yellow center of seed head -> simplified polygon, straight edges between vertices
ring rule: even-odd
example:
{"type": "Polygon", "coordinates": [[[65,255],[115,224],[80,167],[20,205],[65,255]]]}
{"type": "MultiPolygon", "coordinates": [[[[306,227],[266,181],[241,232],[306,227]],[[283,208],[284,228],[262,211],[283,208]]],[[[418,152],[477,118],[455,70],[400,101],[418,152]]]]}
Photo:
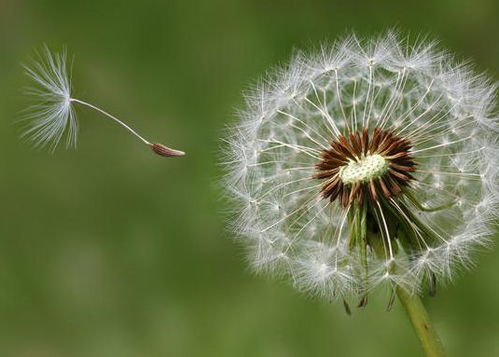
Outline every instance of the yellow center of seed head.
{"type": "Polygon", "coordinates": [[[351,161],[340,169],[339,176],[343,183],[346,184],[365,183],[381,176],[387,171],[389,164],[387,160],[382,156],[378,154],[369,154],[356,161],[351,161]]]}

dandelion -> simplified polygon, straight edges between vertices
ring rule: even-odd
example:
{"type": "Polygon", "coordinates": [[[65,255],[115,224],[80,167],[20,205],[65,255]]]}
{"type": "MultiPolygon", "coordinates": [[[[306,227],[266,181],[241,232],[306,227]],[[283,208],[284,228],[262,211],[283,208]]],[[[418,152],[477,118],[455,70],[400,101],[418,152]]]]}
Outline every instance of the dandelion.
{"type": "Polygon", "coordinates": [[[158,143],[151,143],[129,126],[116,117],[94,105],[72,96],[71,78],[70,67],[67,62],[67,54],[65,50],[59,53],[52,53],[46,45],[29,66],[25,66],[26,73],[34,82],[34,86],[26,92],[37,101],[28,110],[24,119],[29,124],[21,136],[29,139],[35,147],[43,147],[48,146],[53,152],[59,143],[65,137],[67,147],[75,147],[77,142],[78,122],[74,106],[79,105],[90,108],[111,119],[136,137],[142,142],[151,148],[156,154],[168,157],[183,156],[184,152],[170,148],[158,143]]]}
{"type": "Polygon", "coordinates": [[[312,54],[297,52],[287,67],[278,69],[247,95],[247,107],[228,139],[226,184],[234,201],[237,214],[232,227],[249,248],[249,259],[254,269],[289,279],[296,288],[313,296],[346,301],[356,298],[360,307],[366,305],[369,293],[378,286],[387,286],[390,293],[388,309],[398,294],[430,356],[443,356],[441,346],[432,331],[418,296],[426,291],[434,296],[438,282],[450,281],[460,269],[472,267],[471,254],[478,248],[487,246],[492,230],[490,223],[498,214],[498,120],[494,116],[496,88],[484,76],[475,74],[467,65],[457,64],[451,55],[437,50],[434,42],[401,40],[398,35],[390,32],[372,40],[359,40],[354,34],[312,54]]]}

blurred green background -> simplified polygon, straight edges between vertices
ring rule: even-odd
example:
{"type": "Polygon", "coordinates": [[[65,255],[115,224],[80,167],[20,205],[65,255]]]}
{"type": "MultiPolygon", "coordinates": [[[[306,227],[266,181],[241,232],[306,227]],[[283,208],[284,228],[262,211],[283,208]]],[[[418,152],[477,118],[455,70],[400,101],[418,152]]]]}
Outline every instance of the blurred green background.
{"type": "MultiPolygon", "coordinates": [[[[259,1],[225,0],[203,1],[99,1],[0,0],[0,211],[0,356],[29,357],[247,356],[270,357],[333,356],[421,356],[420,348],[399,304],[389,313],[383,311],[388,297],[381,293],[363,311],[355,309],[349,318],[341,305],[309,300],[285,284],[248,273],[242,249],[230,239],[219,212],[225,208],[217,187],[220,134],[225,125],[234,121],[234,112],[242,103],[241,91],[273,65],[287,60],[294,47],[306,47],[353,30],[366,36],[394,26],[411,33],[430,33],[462,58],[473,58],[479,71],[487,69],[495,80],[499,72],[499,4],[497,0],[462,1],[259,1]],[[81,130],[78,151],[57,150],[55,154],[34,150],[18,141],[19,128],[12,123],[25,103],[20,90],[26,83],[20,65],[44,42],[57,48],[66,43],[76,59],[73,73],[77,97],[106,108],[148,136],[189,153],[184,159],[164,159],[153,155],[126,132],[95,113],[79,107],[81,130]]],[[[477,268],[457,279],[455,285],[440,289],[437,297],[426,301],[451,356],[499,356],[499,250],[481,254],[477,268]]]]}

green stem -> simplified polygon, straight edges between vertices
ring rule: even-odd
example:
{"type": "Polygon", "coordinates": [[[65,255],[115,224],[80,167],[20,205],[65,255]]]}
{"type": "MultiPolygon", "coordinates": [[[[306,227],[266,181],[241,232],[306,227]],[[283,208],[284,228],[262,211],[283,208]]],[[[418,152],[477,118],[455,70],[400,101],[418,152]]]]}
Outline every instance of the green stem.
{"type": "MultiPolygon", "coordinates": [[[[403,287],[394,285],[394,288],[398,297],[402,304],[411,322],[424,350],[427,357],[445,357],[446,355],[441,341],[432,325],[429,315],[424,306],[419,296],[415,294],[411,294],[404,289],[403,287]]],[[[382,259],[386,259],[387,257],[383,248],[382,237],[380,234],[368,229],[368,240],[370,245],[376,254],[382,259]]],[[[399,237],[402,238],[404,237],[403,233],[399,232],[399,237]]],[[[393,227],[391,231],[395,231],[393,227]]]]}
{"type": "Polygon", "coordinates": [[[396,288],[397,295],[403,306],[411,322],[424,350],[427,357],[445,357],[446,355],[441,341],[432,325],[429,315],[424,306],[419,296],[409,294],[406,290],[401,287],[396,288]]]}

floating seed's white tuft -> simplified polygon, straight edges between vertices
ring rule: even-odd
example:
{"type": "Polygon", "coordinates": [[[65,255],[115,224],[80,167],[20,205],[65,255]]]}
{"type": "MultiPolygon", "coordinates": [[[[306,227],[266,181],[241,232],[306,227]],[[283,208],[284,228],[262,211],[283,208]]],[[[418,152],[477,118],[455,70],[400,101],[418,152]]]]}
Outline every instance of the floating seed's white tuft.
{"type": "Polygon", "coordinates": [[[23,137],[29,138],[33,143],[35,147],[49,146],[53,151],[66,134],[66,147],[72,147],[76,146],[78,130],[78,121],[72,105],[71,70],[67,63],[67,54],[66,49],[59,53],[52,53],[45,45],[31,65],[24,67],[27,75],[34,81],[34,87],[28,89],[27,93],[35,98],[37,103],[29,107],[24,119],[30,124],[23,133],[23,137]]]}
{"type": "MultiPolygon", "coordinates": [[[[394,256],[388,261],[379,260],[370,251],[367,258],[371,273],[367,280],[369,289],[384,283],[398,284],[417,292],[422,281],[435,274],[437,281],[453,278],[459,267],[471,267],[470,253],[487,244],[491,232],[490,223],[497,217],[499,156],[498,135],[499,122],[494,112],[496,88],[484,77],[476,74],[446,53],[436,50],[433,42],[409,43],[391,32],[372,40],[363,41],[351,36],[309,54],[298,51],[287,66],[276,70],[247,95],[246,109],[240,114],[240,123],[232,131],[226,152],[227,177],[225,185],[233,198],[236,215],[232,225],[240,240],[248,247],[250,260],[254,269],[286,277],[299,289],[314,295],[330,298],[358,294],[366,279],[358,255],[347,248],[350,229],[347,223],[348,209],[320,197],[321,182],[312,178],[322,150],[348,128],[353,131],[378,127],[410,140],[413,145],[412,154],[418,162],[411,191],[418,205],[403,196],[389,202],[394,213],[407,207],[439,240],[435,242],[422,242],[421,253],[403,253],[398,241],[394,240],[394,256]],[[445,207],[436,211],[429,210],[436,207],[445,207]]],[[[382,173],[386,164],[381,158],[372,156],[359,163],[353,164],[342,171],[342,179],[349,182],[363,181],[382,173]]],[[[409,220],[400,213],[400,220],[409,220]]]]}

